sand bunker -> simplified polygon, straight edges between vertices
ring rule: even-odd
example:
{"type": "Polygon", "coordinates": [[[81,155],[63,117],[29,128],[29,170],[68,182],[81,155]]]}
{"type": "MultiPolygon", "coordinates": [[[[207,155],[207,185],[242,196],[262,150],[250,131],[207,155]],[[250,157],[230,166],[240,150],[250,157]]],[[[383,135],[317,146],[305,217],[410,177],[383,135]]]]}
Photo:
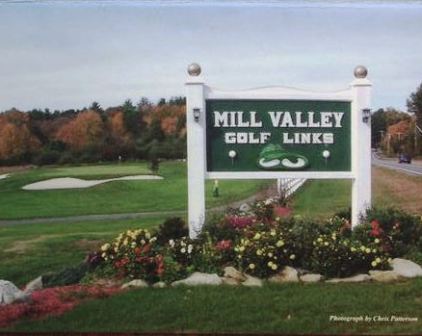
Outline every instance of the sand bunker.
{"type": "Polygon", "coordinates": [[[28,190],[41,190],[64,189],[72,189],[87,188],[95,186],[101,184],[113,181],[132,180],[160,180],[164,178],[154,175],[136,175],[134,176],[126,176],[118,178],[107,179],[101,180],[86,180],[75,178],[66,177],[64,178],[56,178],[38,182],[26,185],[21,189],[28,190]]]}
{"type": "Polygon", "coordinates": [[[1,175],[0,176],[0,180],[3,179],[7,178],[9,175],[10,174],[3,174],[1,175]]]}

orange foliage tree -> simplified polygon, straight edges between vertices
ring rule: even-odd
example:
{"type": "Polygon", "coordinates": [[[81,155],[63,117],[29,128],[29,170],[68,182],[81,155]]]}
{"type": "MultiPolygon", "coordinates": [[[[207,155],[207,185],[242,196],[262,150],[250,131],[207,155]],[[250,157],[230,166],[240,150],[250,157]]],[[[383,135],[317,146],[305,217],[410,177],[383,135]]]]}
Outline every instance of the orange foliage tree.
{"type": "Polygon", "coordinates": [[[20,159],[24,155],[33,153],[40,148],[40,141],[31,133],[28,115],[13,109],[12,111],[7,112],[0,116],[0,160],[20,159]]]}
{"type": "Polygon", "coordinates": [[[71,150],[78,152],[92,146],[98,147],[102,143],[104,136],[104,124],[100,115],[96,112],[89,110],[78,114],[77,117],[61,127],[56,134],[56,139],[67,144],[71,150]]]}

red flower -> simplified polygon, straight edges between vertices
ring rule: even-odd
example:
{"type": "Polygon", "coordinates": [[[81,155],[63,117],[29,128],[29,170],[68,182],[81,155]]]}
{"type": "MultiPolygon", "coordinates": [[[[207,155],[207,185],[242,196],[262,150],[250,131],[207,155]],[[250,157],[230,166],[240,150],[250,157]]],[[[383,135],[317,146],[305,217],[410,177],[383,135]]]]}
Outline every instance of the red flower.
{"type": "Polygon", "coordinates": [[[228,250],[230,250],[232,247],[232,241],[230,240],[220,240],[216,245],[217,250],[223,251],[228,250]]]}
{"type": "Polygon", "coordinates": [[[275,216],[278,217],[287,217],[291,215],[292,211],[290,208],[279,206],[275,206],[273,210],[275,216]]]}
{"type": "Polygon", "coordinates": [[[371,230],[370,235],[374,237],[380,237],[383,232],[383,231],[380,226],[380,224],[377,220],[373,220],[371,223],[371,230]]]}
{"type": "Polygon", "coordinates": [[[157,255],[155,259],[156,261],[157,268],[156,269],[156,273],[159,277],[160,276],[164,273],[165,270],[164,265],[164,259],[162,255],[157,255]]]}
{"type": "Polygon", "coordinates": [[[3,306],[0,306],[0,327],[5,327],[11,324],[21,318],[41,318],[50,315],[59,315],[71,309],[84,299],[89,298],[100,298],[109,296],[119,291],[118,287],[110,288],[91,287],[78,285],[72,285],[74,286],[69,286],[44,289],[33,293],[30,301],[21,303],[15,303],[3,306]]]}

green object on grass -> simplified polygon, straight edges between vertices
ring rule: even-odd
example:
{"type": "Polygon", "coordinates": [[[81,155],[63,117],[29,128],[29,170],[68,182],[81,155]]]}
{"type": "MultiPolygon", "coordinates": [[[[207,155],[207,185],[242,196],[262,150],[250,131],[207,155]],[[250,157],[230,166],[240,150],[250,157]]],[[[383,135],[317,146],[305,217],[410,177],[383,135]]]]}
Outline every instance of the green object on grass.
{"type": "Polygon", "coordinates": [[[299,154],[285,151],[280,145],[276,144],[269,144],[263,148],[259,155],[257,162],[258,167],[262,169],[269,170],[302,170],[308,167],[309,163],[308,159],[304,156],[299,154]]]}

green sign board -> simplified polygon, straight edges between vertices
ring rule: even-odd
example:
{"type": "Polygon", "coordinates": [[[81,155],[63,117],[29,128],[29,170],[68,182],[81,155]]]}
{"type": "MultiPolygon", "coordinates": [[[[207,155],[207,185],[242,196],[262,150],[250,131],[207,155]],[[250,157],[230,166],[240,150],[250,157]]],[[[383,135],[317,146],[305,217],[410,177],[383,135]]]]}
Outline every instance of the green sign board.
{"type": "Polygon", "coordinates": [[[207,99],[206,107],[207,172],[244,172],[267,171],[328,171],[351,172],[351,103],[346,101],[292,100],[259,100],[207,99]]]}

